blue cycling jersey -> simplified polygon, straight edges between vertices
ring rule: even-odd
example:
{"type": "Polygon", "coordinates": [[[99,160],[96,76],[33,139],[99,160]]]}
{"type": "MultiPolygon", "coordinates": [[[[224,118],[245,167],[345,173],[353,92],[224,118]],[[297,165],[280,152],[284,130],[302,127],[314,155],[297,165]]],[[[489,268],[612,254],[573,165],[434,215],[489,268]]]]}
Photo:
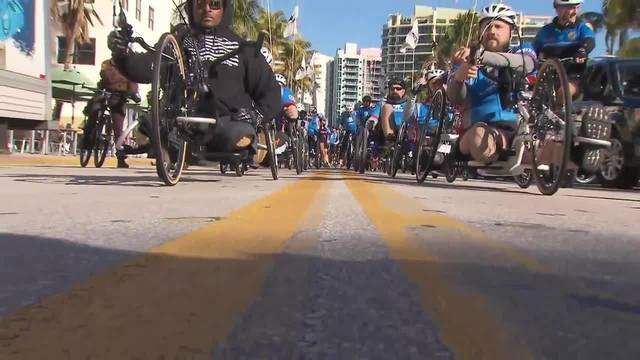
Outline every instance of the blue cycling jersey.
{"type": "Polygon", "coordinates": [[[538,31],[533,44],[536,53],[539,57],[544,48],[545,55],[559,58],[574,57],[578,49],[580,49],[588,38],[595,38],[594,31],[585,23],[579,20],[576,24],[562,29],[557,23],[557,18],[551,23],[546,25],[538,31]]]}
{"type": "MultiPolygon", "coordinates": [[[[471,124],[482,122],[487,123],[510,122],[515,122],[518,120],[516,108],[503,108],[502,102],[500,98],[500,90],[495,80],[489,77],[485,68],[480,68],[477,77],[465,81],[467,92],[471,107],[471,124]]],[[[527,56],[529,56],[536,60],[535,54],[533,50],[530,46],[525,45],[519,50],[510,49],[509,53],[523,53],[527,56]]]]}
{"type": "Polygon", "coordinates": [[[318,133],[319,123],[319,119],[318,115],[314,115],[309,121],[307,130],[309,135],[315,135],[318,133]]]}
{"type": "Polygon", "coordinates": [[[355,118],[359,120],[361,122],[367,121],[369,118],[373,117],[378,118],[380,115],[380,110],[381,108],[379,104],[375,104],[374,106],[370,107],[366,107],[363,105],[358,108],[355,112],[355,118]]]}
{"type": "Polygon", "coordinates": [[[393,111],[391,115],[391,118],[397,127],[401,126],[404,120],[404,112],[407,102],[406,104],[406,99],[403,99],[402,101],[396,104],[395,104],[388,102],[386,103],[393,107],[393,111]]]}

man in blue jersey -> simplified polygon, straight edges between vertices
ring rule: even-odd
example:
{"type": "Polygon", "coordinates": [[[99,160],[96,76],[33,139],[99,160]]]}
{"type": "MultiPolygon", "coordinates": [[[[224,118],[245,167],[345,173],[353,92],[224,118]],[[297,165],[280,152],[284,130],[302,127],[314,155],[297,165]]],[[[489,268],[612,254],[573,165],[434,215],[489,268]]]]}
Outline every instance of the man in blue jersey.
{"type": "Polygon", "coordinates": [[[289,138],[287,134],[287,127],[296,125],[299,116],[294,94],[286,85],[286,78],[281,74],[275,74],[276,79],[281,88],[281,93],[282,111],[276,119],[277,132],[276,133],[276,153],[281,154],[286,148],[289,138]]]}
{"type": "Polygon", "coordinates": [[[490,163],[497,160],[501,151],[509,148],[509,142],[518,125],[518,114],[515,108],[514,89],[504,86],[512,83],[511,79],[534,71],[537,58],[534,50],[525,46],[517,50],[512,50],[509,46],[517,14],[508,6],[503,4],[491,4],[483,9],[480,17],[481,41],[484,51],[478,51],[474,54],[467,48],[459,50],[453,58],[454,69],[448,81],[447,94],[451,102],[461,105],[467,109],[463,114],[465,131],[459,145],[459,151],[465,155],[470,155],[475,161],[490,163]]]}
{"type": "Polygon", "coordinates": [[[536,54],[541,58],[547,57],[564,58],[573,58],[575,63],[565,65],[566,70],[569,77],[569,89],[572,96],[579,94],[580,88],[579,78],[584,71],[586,66],[586,61],[590,52],[595,48],[595,36],[593,31],[587,24],[578,19],[578,13],[584,0],[554,0],[554,6],[557,15],[550,24],[545,25],[537,34],[533,44],[536,54]]]}
{"type": "Polygon", "coordinates": [[[395,140],[396,134],[404,119],[405,107],[407,103],[407,96],[406,85],[403,79],[395,78],[388,81],[388,93],[386,101],[380,110],[379,123],[386,146],[390,148],[395,140]]]}

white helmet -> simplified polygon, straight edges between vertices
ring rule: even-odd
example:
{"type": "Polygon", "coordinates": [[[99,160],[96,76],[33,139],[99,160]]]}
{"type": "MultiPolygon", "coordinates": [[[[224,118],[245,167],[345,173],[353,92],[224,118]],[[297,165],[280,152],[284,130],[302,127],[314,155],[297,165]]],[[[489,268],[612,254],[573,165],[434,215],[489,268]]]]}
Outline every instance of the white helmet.
{"type": "Polygon", "coordinates": [[[275,74],[276,81],[282,86],[286,86],[286,77],[284,75],[280,74],[275,74]]]}
{"type": "Polygon", "coordinates": [[[445,71],[440,69],[431,69],[427,71],[425,75],[425,78],[427,82],[428,83],[432,81],[436,80],[442,77],[445,73],[445,71]]]}
{"type": "Polygon", "coordinates": [[[264,47],[262,47],[260,51],[265,58],[265,59],[269,66],[272,66],[273,62],[273,57],[271,52],[268,48],[264,47]]]}
{"type": "MultiPolygon", "coordinates": [[[[485,19],[492,19],[501,20],[511,25],[516,25],[516,18],[517,14],[507,5],[501,4],[491,4],[485,7],[482,11],[480,15],[480,23],[485,19]]],[[[582,1],[580,0],[566,0],[569,1],[582,1]]],[[[560,0],[553,0],[556,1],[562,1],[560,0]]]]}
{"type": "Polygon", "coordinates": [[[585,1],[583,0],[554,0],[554,6],[566,6],[579,5],[583,3],[585,1]]]}

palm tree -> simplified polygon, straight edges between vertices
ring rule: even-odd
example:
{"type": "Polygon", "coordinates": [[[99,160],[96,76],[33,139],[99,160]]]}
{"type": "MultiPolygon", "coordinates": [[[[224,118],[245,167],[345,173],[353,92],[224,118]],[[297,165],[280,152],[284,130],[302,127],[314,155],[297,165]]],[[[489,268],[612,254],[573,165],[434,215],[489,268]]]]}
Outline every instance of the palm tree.
{"type": "Polygon", "coordinates": [[[66,39],[66,43],[64,61],[64,69],[67,70],[71,67],[72,58],[75,48],[75,43],[85,44],[90,42],[89,25],[94,26],[94,18],[102,25],[102,21],[97,13],[92,6],[92,2],[84,0],[57,0],[52,2],[50,11],[52,18],[60,24],[66,39]]]}
{"type": "Polygon", "coordinates": [[[468,42],[477,39],[478,33],[478,19],[477,14],[473,11],[470,10],[463,14],[459,14],[454,21],[451,26],[447,27],[445,34],[439,36],[437,40],[437,44],[434,49],[435,59],[429,59],[428,63],[435,61],[439,67],[445,67],[448,61],[456,50],[463,46],[467,46],[468,42]]]}
{"type": "Polygon", "coordinates": [[[607,51],[609,54],[613,54],[616,39],[618,39],[618,45],[621,50],[627,41],[630,29],[636,29],[640,28],[640,5],[637,0],[604,0],[602,6],[603,14],[605,17],[605,24],[607,31],[606,37],[607,51]]]}
{"type": "Polygon", "coordinates": [[[257,29],[256,25],[258,14],[260,13],[261,7],[256,0],[234,0],[234,29],[242,38],[254,38],[257,33],[257,29]]]}
{"type": "Polygon", "coordinates": [[[261,9],[257,17],[256,30],[266,33],[265,43],[271,51],[276,62],[280,61],[285,47],[288,41],[283,35],[286,24],[285,14],[281,11],[271,12],[261,9]]]}

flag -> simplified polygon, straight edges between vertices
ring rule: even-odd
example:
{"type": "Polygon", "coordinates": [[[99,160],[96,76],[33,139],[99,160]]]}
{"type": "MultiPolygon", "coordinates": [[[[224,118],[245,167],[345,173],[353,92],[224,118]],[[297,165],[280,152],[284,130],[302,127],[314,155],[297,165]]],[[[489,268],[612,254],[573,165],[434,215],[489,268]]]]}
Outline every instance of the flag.
{"type": "Polygon", "coordinates": [[[283,35],[286,39],[290,37],[298,34],[297,25],[297,21],[299,14],[299,7],[296,5],[294,8],[293,13],[287,22],[287,24],[284,30],[283,35]]]}
{"type": "Polygon", "coordinates": [[[407,47],[412,49],[413,50],[417,47],[419,40],[419,35],[418,20],[416,19],[415,18],[412,28],[405,38],[405,43],[407,47]]]}

